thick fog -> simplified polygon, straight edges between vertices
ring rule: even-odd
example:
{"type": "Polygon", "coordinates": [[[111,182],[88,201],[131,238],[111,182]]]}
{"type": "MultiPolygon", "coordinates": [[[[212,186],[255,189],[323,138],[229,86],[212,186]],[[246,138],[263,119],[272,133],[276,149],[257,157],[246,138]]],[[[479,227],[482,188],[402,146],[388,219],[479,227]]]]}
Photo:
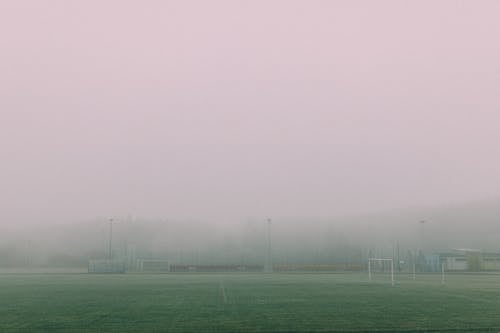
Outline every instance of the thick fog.
{"type": "Polygon", "coordinates": [[[500,43],[500,3],[496,1],[229,1],[26,1],[2,1],[0,8],[0,248],[3,264],[27,262],[81,264],[85,259],[102,257],[106,254],[109,216],[116,220],[113,252],[125,254],[133,246],[142,257],[167,257],[177,262],[202,262],[262,263],[265,251],[267,217],[272,219],[273,254],[277,261],[331,262],[342,248],[342,258],[363,258],[370,251],[394,251],[394,247],[441,249],[464,247],[498,250],[500,184],[500,98],[500,43]]]}

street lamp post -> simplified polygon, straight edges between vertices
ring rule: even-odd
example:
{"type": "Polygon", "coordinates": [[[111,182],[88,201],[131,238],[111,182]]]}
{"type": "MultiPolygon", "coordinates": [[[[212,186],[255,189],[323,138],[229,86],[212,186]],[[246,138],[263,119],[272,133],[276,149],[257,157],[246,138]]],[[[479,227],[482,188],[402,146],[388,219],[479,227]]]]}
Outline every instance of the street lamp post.
{"type": "Polygon", "coordinates": [[[420,229],[420,248],[418,252],[418,258],[423,258],[423,262],[419,263],[420,271],[426,272],[424,271],[426,271],[425,248],[425,247],[424,226],[426,222],[426,220],[421,220],[419,221],[420,229]]]}
{"type": "Polygon", "coordinates": [[[424,251],[426,243],[425,240],[424,227],[426,223],[426,220],[421,220],[420,222],[419,220],[420,230],[420,248],[423,253],[424,251]]]}
{"type": "Polygon", "coordinates": [[[112,239],[113,227],[113,223],[114,219],[112,218],[110,218],[108,219],[109,223],[109,236],[108,253],[108,259],[111,260],[112,260],[112,239]]]}
{"type": "Polygon", "coordinates": [[[271,220],[269,217],[267,220],[267,254],[266,271],[271,272],[273,271],[272,257],[271,240],[271,220]]]}

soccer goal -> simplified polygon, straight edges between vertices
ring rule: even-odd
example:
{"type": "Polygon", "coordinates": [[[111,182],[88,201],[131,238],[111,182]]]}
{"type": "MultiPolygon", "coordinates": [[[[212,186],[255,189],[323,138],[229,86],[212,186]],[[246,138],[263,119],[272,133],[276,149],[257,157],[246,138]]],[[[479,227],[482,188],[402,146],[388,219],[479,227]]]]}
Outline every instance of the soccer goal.
{"type": "Polygon", "coordinates": [[[137,262],[137,271],[144,272],[148,272],[163,273],[170,272],[170,263],[168,260],[164,259],[138,259],[137,262]]]}
{"type": "Polygon", "coordinates": [[[368,258],[368,270],[369,280],[372,281],[375,274],[387,274],[390,270],[391,283],[393,287],[395,283],[394,276],[394,266],[393,259],[389,258],[368,258]]]}

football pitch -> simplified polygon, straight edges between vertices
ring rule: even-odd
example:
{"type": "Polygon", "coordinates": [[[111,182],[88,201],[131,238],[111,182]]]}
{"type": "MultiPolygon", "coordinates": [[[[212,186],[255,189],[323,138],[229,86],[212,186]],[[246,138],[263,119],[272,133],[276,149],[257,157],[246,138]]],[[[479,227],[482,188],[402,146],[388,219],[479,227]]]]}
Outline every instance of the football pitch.
{"type": "Polygon", "coordinates": [[[407,275],[397,275],[394,288],[387,276],[376,276],[372,283],[365,274],[243,274],[210,274],[193,273],[189,274],[134,274],[112,275],[68,274],[0,274],[0,332],[315,332],[424,331],[467,332],[500,331],[500,275],[447,275],[445,285],[441,284],[441,275],[417,275],[416,281],[407,275]]]}

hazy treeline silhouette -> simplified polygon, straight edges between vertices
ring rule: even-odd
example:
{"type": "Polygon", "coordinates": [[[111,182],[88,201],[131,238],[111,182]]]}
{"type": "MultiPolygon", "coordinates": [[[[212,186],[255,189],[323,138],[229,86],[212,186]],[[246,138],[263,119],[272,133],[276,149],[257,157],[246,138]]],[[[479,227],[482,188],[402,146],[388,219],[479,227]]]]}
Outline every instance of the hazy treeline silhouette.
{"type": "MultiPolygon", "coordinates": [[[[368,256],[404,258],[409,250],[421,249],[428,253],[463,247],[497,251],[500,238],[500,228],[496,222],[500,210],[495,202],[414,210],[330,219],[310,218],[274,218],[271,226],[273,263],[281,265],[306,264],[363,264],[368,256]]],[[[168,219],[152,219],[127,216],[113,218],[112,257],[132,261],[139,258],[162,258],[181,265],[216,265],[225,264],[262,265],[266,256],[267,218],[250,218],[243,222],[221,224],[214,221],[203,221],[168,219]]],[[[0,265],[4,267],[85,267],[89,259],[109,258],[110,227],[108,218],[99,218],[80,223],[31,225],[3,230],[0,245],[0,265]]]]}

